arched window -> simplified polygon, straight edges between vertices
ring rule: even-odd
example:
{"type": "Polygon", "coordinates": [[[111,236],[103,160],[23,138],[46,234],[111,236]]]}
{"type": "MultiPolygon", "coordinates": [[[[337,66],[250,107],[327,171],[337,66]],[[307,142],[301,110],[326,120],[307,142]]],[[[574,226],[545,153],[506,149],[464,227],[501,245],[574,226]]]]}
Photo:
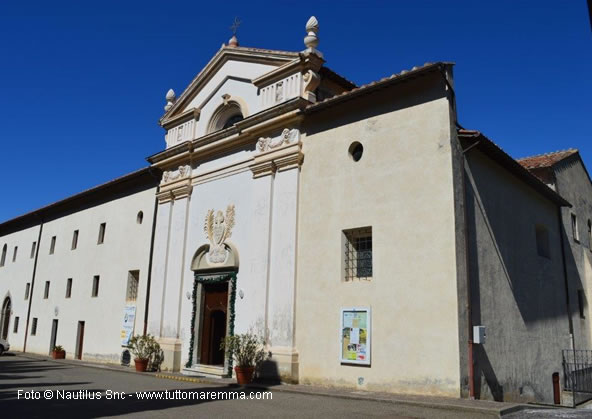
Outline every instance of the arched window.
{"type": "Polygon", "coordinates": [[[139,211],[137,215],[137,224],[142,224],[143,220],[143,211],[139,211]]]}
{"type": "Polygon", "coordinates": [[[7,251],[7,244],[4,244],[3,248],[2,249],[2,254],[0,260],[0,267],[3,267],[5,264],[6,257],[7,251]]]}
{"type": "Polygon", "coordinates": [[[208,128],[208,133],[214,132],[219,130],[228,128],[232,126],[236,123],[244,119],[244,115],[240,106],[237,102],[229,101],[218,108],[214,113],[210,121],[208,128]]]}

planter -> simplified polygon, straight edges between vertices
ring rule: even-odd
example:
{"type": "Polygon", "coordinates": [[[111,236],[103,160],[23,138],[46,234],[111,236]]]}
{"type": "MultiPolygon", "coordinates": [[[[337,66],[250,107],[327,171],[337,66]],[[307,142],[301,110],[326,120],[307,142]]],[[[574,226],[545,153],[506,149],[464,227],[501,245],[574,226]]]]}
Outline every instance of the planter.
{"type": "Polygon", "coordinates": [[[244,385],[249,384],[252,380],[254,372],[254,367],[241,367],[237,366],[236,365],[235,370],[238,385],[244,385]]]}
{"type": "Polygon", "coordinates": [[[135,367],[137,372],[145,372],[147,369],[148,364],[149,360],[147,359],[135,359],[135,367]]]}
{"type": "Polygon", "coordinates": [[[65,359],[66,352],[64,351],[52,351],[52,358],[55,359],[65,359]]]}

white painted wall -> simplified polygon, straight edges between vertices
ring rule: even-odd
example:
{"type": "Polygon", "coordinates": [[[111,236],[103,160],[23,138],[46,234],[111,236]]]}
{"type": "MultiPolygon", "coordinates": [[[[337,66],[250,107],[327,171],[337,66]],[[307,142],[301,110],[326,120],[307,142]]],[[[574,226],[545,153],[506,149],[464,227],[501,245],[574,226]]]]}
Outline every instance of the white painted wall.
{"type": "Polygon", "coordinates": [[[143,331],[149,257],[154,206],[155,187],[102,204],[44,223],[30,319],[38,318],[37,335],[28,337],[27,352],[48,354],[51,335],[52,319],[58,319],[59,323],[56,343],[64,347],[68,358],[74,357],[76,344],[78,321],[85,321],[84,345],[82,359],[119,363],[122,350],[120,343],[120,333],[125,305],[128,270],[140,270],[135,329],[136,334],[143,331]],[[97,244],[99,225],[106,221],[106,231],[104,244],[97,244]],[[91,296],[94,275],[101,276],[98,297],[91,296]],[[67,278],[73,278],[72,298],[65,298],[67,278]],[[73,230],[79,230],[78,246],[75,250],[71,250],[73,230]],[[49,255],[51,236],[57,236],[55,254],[49,255]],[[45,281],[50,281],[49,298],[44,299],[45,281]],[[136,218],[139,211],[144,211],[143,224],[137,224],[136,218]],[[54,314],[57,306],[59,313],[54,314]]]}
{"type": "Polygon", "coordinates": [[[7,244],[7,253],[4,267],[0,267],[0,310],[7,296],[11,297],[12,313],[10,320],[8,338],[11,349],[19,351],[23,349],[25,333],[27,313],[29,301],[25,299],[25,292],[26,284],[31,282],[35,258],[30,258],[32,242],[38,242],[39,226],[34,226],[0,237],[0,255],[4,245],[7,244]],[[14,333],[14,325],[15,317],[19,317],[19,324],[17,333],[14,333]],[[18,250],[16,259],[13,263],[14,246],[18,246],[18,250]]]}

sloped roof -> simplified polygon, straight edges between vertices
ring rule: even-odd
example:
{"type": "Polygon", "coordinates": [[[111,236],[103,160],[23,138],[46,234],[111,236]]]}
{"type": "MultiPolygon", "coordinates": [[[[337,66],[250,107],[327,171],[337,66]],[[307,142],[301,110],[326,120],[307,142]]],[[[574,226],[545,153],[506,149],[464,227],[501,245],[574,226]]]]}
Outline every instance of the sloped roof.
{"type": "Polygon", "coordinates": [[[569,157],[579,152],[577,149],[569,149],[565,150],[557,151],[543,154],[526,157],[518,159],[517,160],[522,166],[528,169],[532,169],[552,167],[552,166],[568,157],[569,157]]]}
{"type": "Polygon", "coordinates": [[[159,169],[148,166],[130,173],[124,175],[101,184],[24,214],[0,223],[0,237],[22,228],[37,224],[41,220],[46,220],[64,213],[91,206],[95,203],[109,200],[123,193],[124,194],[137,188],[142,188],[155,187],[159,184],[162,173],[159,169]]]}
{"type": "Polygon", "coordinates": [[[455,63],[447,62],[440,62],[432,63],[428,62],[421,66],[414,67],[410,70],[405,70],[387,77],[356,87],[334,96],[307,106],[306,112],[309,113],[325,108],[334,104],[349,100],[361,95],[377,90],[402,81],[407,80],[428,72],[439,69],[445,66],[451,66],[455,63]]]}
{"type": "Polygon", "coordinates": [[[465,150],[473,146],[477,148],[490,158],[495,161],[511,173],[545,197],[558,205],[571,207],[570,203],[540,180],[528,170],[504,151],[504,150],[480,132],[475,130],[457,129],[458,138],[471,144],[465,150]]]}

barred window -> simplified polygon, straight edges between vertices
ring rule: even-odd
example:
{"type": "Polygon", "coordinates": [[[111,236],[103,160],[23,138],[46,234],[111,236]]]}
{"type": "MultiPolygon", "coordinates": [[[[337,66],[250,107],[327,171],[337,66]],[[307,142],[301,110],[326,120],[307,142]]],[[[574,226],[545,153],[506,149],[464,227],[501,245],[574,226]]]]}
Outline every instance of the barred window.
{"type": "Polygon", "coordinates": [[[126,301],[136,301],[137,299],[138,288],[139,278],[139,270],[129,271],[128,276],[126,296],[126,301]]]}
{"type": "Polygon", "coordinates": [[[371,280],[373,268],[372,257],[372,228],[369,227],[347,230],[343,230],[344,272],[344,277],[346,281],[351,281],[356,279],[361,280],[371,280]]]}

